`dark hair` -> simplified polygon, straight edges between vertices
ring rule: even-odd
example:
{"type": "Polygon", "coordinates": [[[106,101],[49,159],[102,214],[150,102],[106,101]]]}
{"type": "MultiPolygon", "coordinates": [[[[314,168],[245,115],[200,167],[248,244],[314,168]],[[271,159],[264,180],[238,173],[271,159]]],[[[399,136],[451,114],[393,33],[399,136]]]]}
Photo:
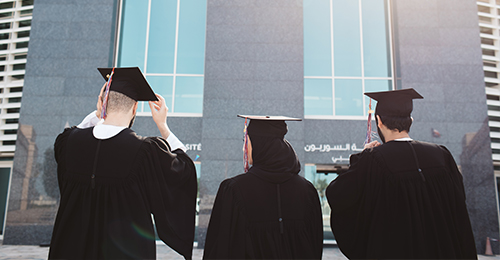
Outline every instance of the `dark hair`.
{"type": "Polygon", "coordinates": [[[107,112],[127,112],[133,107],[136,102],[136,101],[125,95],[121,93],[114,91],[110,91],[109,94],[107,108],[107,112]]]}
{"type": "Polygon", "coordinates": [[[379,115],[379,116],[382,121],[382,122],[388,129],[393,130],[397,130],[400,132],[405,131],[409,132],[412,124],[412,118],[408,116],[409,117],[403,117],[385,116],[379,115]]]}

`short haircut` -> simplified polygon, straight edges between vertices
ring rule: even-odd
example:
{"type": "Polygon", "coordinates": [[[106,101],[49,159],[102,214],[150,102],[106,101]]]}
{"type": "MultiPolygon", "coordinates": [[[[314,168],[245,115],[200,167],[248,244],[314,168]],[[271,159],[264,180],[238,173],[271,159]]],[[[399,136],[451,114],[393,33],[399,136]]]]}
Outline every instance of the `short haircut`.
{"type": "Polygon", "coordinates": [[[121,93],[114,91],[110,91],[109,93],[107,107],[107,113],[119,112],[124,113],[128,112],[134,105],[136,101],[125,95],[121,93]]]}
{"type": "Polygon", "coordinates": [[[379,116],[382,121],[383,125],[385,125],[388,129],[393,130],[397,130],[400,132],[405,131],[409,132],[412,124],[412,118],[410,117],[403,117],[385,116],[379,115],[379,116]]]}

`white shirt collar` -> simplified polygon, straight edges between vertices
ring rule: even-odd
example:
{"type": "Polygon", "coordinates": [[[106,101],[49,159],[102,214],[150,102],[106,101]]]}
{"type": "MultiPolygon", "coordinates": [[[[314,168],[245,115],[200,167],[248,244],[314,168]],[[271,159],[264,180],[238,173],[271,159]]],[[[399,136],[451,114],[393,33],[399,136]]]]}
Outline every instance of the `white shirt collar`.
{"type": "Polygon", "coordinates": [[[393,141],[410,141],[414,140],[409,137],[407,137],[403,138],[396,139],[393,141]]]}
{"type": "Polygon", "coordinates": [[[128,127],[109,125],[99,124],[94,127],[93,132],[94,137],[98,139],[108,139],[115,136],[128,127]]]}

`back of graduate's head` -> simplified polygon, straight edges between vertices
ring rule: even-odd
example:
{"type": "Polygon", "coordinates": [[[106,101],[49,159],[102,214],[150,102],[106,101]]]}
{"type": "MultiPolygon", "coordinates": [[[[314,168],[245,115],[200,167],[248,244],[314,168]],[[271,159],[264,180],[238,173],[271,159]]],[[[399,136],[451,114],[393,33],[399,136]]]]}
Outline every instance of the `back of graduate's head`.
{"type": "MultiPolygon", "coordinates": [[[[382,115],[377,115],[375,116],[379,116],[382,124],[388,128],[389,130],[401,132],[406,131],[406,132],[410,132],[410,128],[412,124],[413,120],[412,117],[408,116],[401,117],[382,115]]],[[[378,124],[378,118],[376,118],[377,122],[378,124]]]]}
{"type": "MultiPolygon", "coordinates": [[[[111,90],[109,93],[107,108],[106,110],[108,114],[117,113],[124,113],[122,114],[129,113],[134,107],[134,105],[138,102],[127,96],[127,95],[111,90]]],[[[136,111],[132,111],[133,114],[136,111]]]]}
{"type": "Polygon", "coordinates": [[[248,123],[247,131],[252,147],[251,156],[253,160],[253,166],[270,172],[289,172],[298,173],[300,170],[300,164],[297,156],[292,146],[284,137],[288,131],[288,127],[284,120],[267,120],[251,119],[249,125],[248,123]]]}
{"type": "Polygon", "coordinates": [[[423,98],[418,92],[411,88],[407,89],[404,89],[388,91],[364,93],[369,97],[377,101],[375,112],[375,118],[377,121],[379,135],[384,143],[384,137],[381,133],[380,124],[384,126],[390,131],[405,132],[409,132],[413,120],[411,116],[411,113],[413,109],[413,100],[423,98]]]}

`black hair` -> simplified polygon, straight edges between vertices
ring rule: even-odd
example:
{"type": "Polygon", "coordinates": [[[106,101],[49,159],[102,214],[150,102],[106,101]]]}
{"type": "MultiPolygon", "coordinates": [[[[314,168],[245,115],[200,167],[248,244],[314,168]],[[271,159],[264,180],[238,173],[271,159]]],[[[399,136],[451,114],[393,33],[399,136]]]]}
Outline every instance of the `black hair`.
{"type": "Polygon", "coordinates": [[[400,132],[404,131],[409,132],[412,124],[412,118],[408,116],[409,117],[402,117],[386,116],[378,115],[382,121],[383,125],[385,125],[388,129],[393,130],[397,130],[400,132]]]}

